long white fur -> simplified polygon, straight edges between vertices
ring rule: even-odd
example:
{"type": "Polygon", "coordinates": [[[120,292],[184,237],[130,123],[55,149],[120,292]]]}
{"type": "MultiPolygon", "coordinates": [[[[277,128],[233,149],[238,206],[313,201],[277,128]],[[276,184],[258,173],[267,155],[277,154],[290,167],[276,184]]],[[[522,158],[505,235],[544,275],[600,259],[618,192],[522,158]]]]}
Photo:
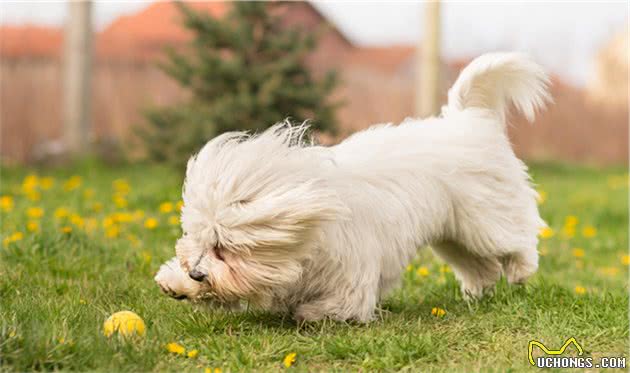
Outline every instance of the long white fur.
{"type": "Polygon", "coordinates": [[[372,320],[377,303],[398,284],[402,273],[420,247],[428,245],[452,267],[466,297],[480,297],[504,274],[511,283],[524,281],[537,270],[537,233],[545,224],[538,214],[535,190],[531,187],[526,166],[514,156],[505,129],[505,115],[510,102],[531,120],[550,98],[547,89],[549,80],[541,68],[520,54],[498,53],[481,56],[465,68],[449,93],[449,101],[440,118],[408,119],[399,125],[378,125],[354,135],[329,149],[304,142],[306,128],[280,124],[256,136],[236,132],[213,139],[188,164],[183,198],[182,227],[185,235],[176,244],[177,259],[162,266],[155,279],[167,294],[195,299],[207,297],[229,304],[243,299],[264,309],[293,312],[298,320],[316,320],[322,318],[372,320]],[[187,276],[192,269],[207,276],[199,283],[187,276]]]}

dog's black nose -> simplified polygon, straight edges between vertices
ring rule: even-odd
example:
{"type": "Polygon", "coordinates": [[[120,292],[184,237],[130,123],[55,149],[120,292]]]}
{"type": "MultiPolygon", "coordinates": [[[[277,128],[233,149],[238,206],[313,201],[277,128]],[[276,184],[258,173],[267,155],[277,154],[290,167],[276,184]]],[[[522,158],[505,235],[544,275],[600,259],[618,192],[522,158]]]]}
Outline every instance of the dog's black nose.
{"type": "Polygon", "coordinates": [[[206,276],[205,274],[195,269],[194,269],[189,272],[189,277],[194,280],[200,282],[204,280],[206,276]]]}

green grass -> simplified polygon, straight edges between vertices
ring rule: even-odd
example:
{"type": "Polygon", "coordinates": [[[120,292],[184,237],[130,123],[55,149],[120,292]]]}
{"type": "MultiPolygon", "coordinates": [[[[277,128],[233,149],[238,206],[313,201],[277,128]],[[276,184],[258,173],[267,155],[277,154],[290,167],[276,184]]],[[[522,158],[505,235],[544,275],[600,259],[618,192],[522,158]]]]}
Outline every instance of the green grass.
{"type": "Polygon", "coordinates": [[[140,165],[111,168],[89,162],[69,170],[35,170],[3,168],[0,195],[12,196],[14,204],[1,211],[3,244],[0,248],[0,370],[17,371],[35,370],[126,371],[202,371],[208,367],[220,367],[225,371],[252,370],[276,371],[284,368],[281,361],[288,352],[297,352],[294,370],[346,370],[477,371],[531,370],[527,356],[528,341],[535,338],[555,350],[569,337],[575,337],[590,356],[628,356],[628,266],[622,262],[628,246],[628,181],[625,169],[596,169],[543,164],[531,168],[536,182],[547,197],[540,210],[556,234],[542,241],[539,249],[543,252],[539,271],[525,287],[510,287],[501,281],[494,296],[469,305],[463,301],[452,273],[445,271],[429,250],[423,250],[404,277],[403,286],[380,307],[379,320],[367,325],[326,321],[297,327],[290,317],[250,311],[238,314],[214,311],[164,297],[151,280],[159,265],[174,254],[173,246],[180,229],[167,221],[177,212],[161,213],[158,206],[165,201],[178,202],[181,185],[180,175],[158,167],[140,165]],[[127,341],[102,336],[102,322],[115,311],[131,310],[142,316],[148,326],[145,338],[127,341]],[[118,237],[106,237],[102,223],[116,211],[129,211],[129,222],[119,223],[118,237]],[[22,184],[26,175],[52,176],[56,183],[48,190],[33,189],[27,194],[22,184]],[[113,205],[114,179],[125,179],[132,188],[124,197],[129,206],[120,209],[113,205]],[[175,341],[189,349],[199,349],[199,355],[193,359],[168,353],[164,345],[175,341]],[[579,218],[574,238],[563,237],[562,229],[569,214],[579,218]],[[59,206],[81,215],[73,223],[53,216],[59,206]],[[79,188],[65,192],[63,183],[74,174],[83,176],[79,188]],[[28,219],[26,209],[37,205],[45,210],[42,218],[28,219]],[[591,225],[597,230],[595,237],[582,238],[583,227],[591,225]],[[40,223],[40,232],[32,233],[26,229],[29,219],[40,223]],[[149,218],[156,218],[159,226],[149,230],[143,223],[149,218]],[[431,315],[434,306],[447,310],[443,318],[431,315]],[[582,247],[585,256],[576,259],[572,251],[582,247]],[[9,242],[16,231],[24,232],[23,238],[9,242]],[[32,191],[39,191],[41,200],[33,201],[27,197],[36,198],[32,191]],[[102,203],[103,211],[94,210],[94,202],[102,203]],[[427,268],[427,277],[418,273],[421,266],[427,268]],[[72,227],[71,233],[60,232],[61,227],[72,227]],[[576,294],[576,287],[584,288],[585,294],[576,294]]]}

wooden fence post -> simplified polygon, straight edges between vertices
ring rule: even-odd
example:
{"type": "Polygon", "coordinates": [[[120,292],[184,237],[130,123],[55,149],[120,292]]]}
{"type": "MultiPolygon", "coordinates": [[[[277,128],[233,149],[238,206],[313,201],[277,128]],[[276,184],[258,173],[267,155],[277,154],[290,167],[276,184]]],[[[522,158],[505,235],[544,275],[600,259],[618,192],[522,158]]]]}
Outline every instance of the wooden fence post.
{"type": "Polygon", "coordinates": [[[75,154],[81,154],[87,150],[88,132],[90,127],[91,75],[92,49],[91,1],[85,0],[68,0],[68,16],[65,29],[63,70],[64,74],[63,89],[64,141],[68,152],[75,154]]]}
{"type": "Polygon", "coordinates": [[[416,115],[422,118],[439,114],[440,109],[439,104],[440,74],[440,4],[438,0],[432,0],[425,3],[424,10],[423,33],[419,41],[416,61],[419,65],[417,71],[416,106],[416,115]]]}

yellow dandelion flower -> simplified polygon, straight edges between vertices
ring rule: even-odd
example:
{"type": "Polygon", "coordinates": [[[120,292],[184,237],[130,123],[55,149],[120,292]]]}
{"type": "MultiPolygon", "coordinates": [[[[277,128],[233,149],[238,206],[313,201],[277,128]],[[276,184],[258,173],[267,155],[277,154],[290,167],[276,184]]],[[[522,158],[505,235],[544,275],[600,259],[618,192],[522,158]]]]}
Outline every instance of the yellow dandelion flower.
{"type": "Polygon", "coordinates": [[[127,180],[123,179],[117,179],[112,182],[113,188],[116,192],[118,194],[126,195],[130,192],[131,188],[127,180]]]}
{"type": "Polygon", "coordinates": [[[97,220],[94,218],[87,218],[85,221],[85,229],[88,233],[92,232],[97,228],[98,224],[97,220]]]}
{"type": "Polygon", "coordinates": [[[179,225],[180,221],[179,216],[175,215],[171,215],[168,219],[168,223],[171,225],[179,225]]]}
{"type": "Polygon", "coordinates": [[[140,220],[144,218],[145,214],[146,213],[142,210],[135,210],[132,215],[133,220],[140,220]]]}
{"type": "Polygon", "coordinates": [[[440,266],[440,273],[447,273],[451,272],[451,270],[449,266],[444,264],[440,266]]]}
{"type": "Polygon", "coordinates": [[[297,354],[295,352],[291,352],[284,357],[283,361],[283,365],[287,368],[291,367],[294,363],[295,363],[297,354]]]}
{"type": "Polygon", "coordinates": [[[15,242],[22,240],[24,236],[22,232],[18,231],[17,231],[8,236],[3,239],[3,245],[7,246],[12,243],[15,242]]]}
{"type": "Polygon", "coordinates": [[[74,345],[74,344],[73,340],[67,340],[63,337],[59,337],[58,340],[59,344],[65,344],[70,346],[74,345]]]}
{"type": "Polygon", "coordinates": [[[105,233],[106,237],[111,238],[119,237],[118,236],[120,231],[118,226],[114,225],[113,225],[111,226],[110,226],[105,229],[105,233]]]}
{"type": "Polygon", "coordinates": [[[176,207],[177,211],[181,211],[183,207],[183,200],[182,202],[181,200],[176,203],[176,207]]]}
{"type": "Polygon", "coordinates": [[[66,180],[63,187],[64,191],[72,191],[80,187],[82,183],[82,177],[77,175],[73,175],[75,176],[71,176],[68,180],[66,180]]]}
{"type": "Polygon", "coordinates": [[[139,241],[138,237],[133,234],[128,234],[126,237],[129,242],[134,245],[138,245],[140,241],[139,241]]]}
{"type": "Polygon", "coordinates": [[[159,211],[164,214],[169,213],[173,211],[173,204],[170,202],[164,202],[159,205],[159,211]]]}
{"type": "Polygon", "coordinates": [[[132,221],[133,217],[131,213],[127,212],[118,212],[112,214],[111,217],[115,222],[122,223],[128,223],[132,221]]]}
{"type": "Polygon", "coordinates": [[[142,251],[141,255],[145,263],[150,264],[152,259],[152,256],[150,252],[146,251],[142,251]]]}
{"type": "Polygon", "coordinates": [[[429,276],[429,271],[427,267],[423,266],[417,269],[416,273],[418,276],[425,277],[429,276]]]}
{"type": "Polygon", "coordinates": [[[555,234],[554,230],[552,228],[548,227],[544,227],[539,230],[539,236],[544,239],[548,239],[554,236],[555,234]]]}
{"type": "Polygon", "coordinates": [[[92,211],[97,212],[97,213],[103,210],[103,204],[99,202],[96,202],[91,205],[91,207],[92,211]]]}
{"type": "Polygon", "coordinates": [[[37,188],[39,183],[39,179],[37,175],[31,174],[32,175],[27,175],[24,179],[22,185],[22,190],[25,192],[32,191],[37,188]]]}
{"type": "Polygon", "coordinates": [[[180,355],[184,355],[185,351],[185,348],[181,345],[177,343],[173,342],[166,345],[166,349],[171,353],[179,354],[180,355]]]}
{"type": "Polygon", "coordinates": [[[585,253],[585,251],[581,248],[574,248],[572,251],[572,255],[577,258],[581,258],[584,257],[585,253]]]}
{"type": "Polygon", "coordinates": [[[626,266],[629,266],[630,264],[630,255],[622,255],[621,260],[622,264],[626,266]]]}
{"type": "Polygon", "coordinates": [[[222,373],[222,369],[217,367],[213,369],[208,367],[206,369],[205,367],[204,373],[222,373]]]}
{"type": "Polygon", "coordinates": [[[600,272],[604,275],[608,276],[613,277],[617,275],[619,271],[619,268],[615,267],[604,267],[600,269],[600,272]]]}
{"type": "Polygon", "coordinates": [[[58,207],[54,212],[54,217],[57,219],[62,219],[69,216],[70,214],[69,210],[63,207],[58,207]]]}
{"type": "Polygon", "coordinates": [[[116,223],[115,219],[111,216],[108,216],[103,219],[102,224],[103,228],[108,228],[116,224],[116,223]]]}
{"type": "Polygon", "coordinates": [[[27,199],[34,202],[38,201],[41,199],[41,195],[38,191],[34,191],[28,191],[26,194],[27,199]]]}
{"type": "Polygon", "coordinates": [[[92,199],[95,194],[95,192],[93,188],[87,188],[83,191],[83,195],[84,199],[92,199]]]}
{"type": "Polygon", "coordinates": [[[26,210],[26,215],[30,218],[34,219],[38,219],[42,217],[44,215],[44,211],[42,208],[38,207],[31,207],[26,210]]]}
{"type": "Polygon", "coordinates": [[[128,205],[128,201],[122,196],[118,195],[114,195],[112,199],[117,208],[126,208],[128,205]]]}
{"type": "Polygon", "coordinates": [[[592,226],[585,226],[582,230],[582,236],[586,238],[592,238],[596,236],[597,232],[596,228],[592,226]]]}
{"type": "Polygon", "coordinates": [[[71,214],[69,218],[71,223],[77,227],[78,228],[83,228],[85,223],[83,218],[79,215],[75,213],[76,214],[71,214]]]}
{"type": "Polygon", "coordinates": [[[581,295],[585,294],[586,293],[586,289],[584,287],[577,285],[579,286],[575,286],[574,291],[576,294],[581,295]]]}
{"type": "Polygon", "coordinates": [[[72,227],[68,226],[65,226],[60,229],[60,231],[63,233],[68,234],[72,232],[72,227]]]}
{"type": "Polygon", "coordinates": [[[406,268],[407,273],[408,272],[412,272],[414,268],[412,265],[408,265],[406,268]]]}
{"type": "Polygon", "coordinates": [[[538,204],[544,204],[544,203],[547,199],[547,194],[546,192],[541,190],[542,191],[538,191],[538,193],[537,200],[538,204]]]}
{"type": "Polygon", "coordinates": [[[40,228],[39,223],[36,221],[28,221],[26,226],[28,231],[31,232],[38,232],[40,228]]]}
{"type": "Polygon", "coordinates": [[[14,206],[14,201],[12,196],[4,195],[0,197],[0,209],[3,211],[8,212],[12,211],[12,210],[14,206]]]}
{"type": "Polygon", "coordinates": [[[563,237],[568,238],[573,238],[575,235],[575,228],[576,227],[572,226],[565,225],[562,229],[562,233],[563,237]]]}
{"type": "Polygon", "coordinates": [[[148,229],[155,229],[158,225],[158,221],[154,218],[147,218],[144,223],[144,227],[148,229]]]}
{"type": "Polygon", "coordinates": [[[127,180],[123,178],[120,178],[113,180],[112,183],[113,188],[117,190],[126,190],[129,186],[129,184],[127,180]]]}
{"type": "Polygon", "coordinates": [[[187,355],[188,358],[195,358],[198,354],[198,350],[192,350],[188,352],[187,355]]]}
{"type": "Polygon", "coordinates": [[[443,317],[446,313],[447,312],[443,309],[438,307],[433,307],[431,313],[432,315],[438,317],[443,317]]]}
{"type": "Polygon", "coordinates": [[[40,188],[43,190],[47,190],[53,187],[54,183],[54,179],[51,177],[42,177],[39,182],[40,188]]]}
{"type": "Polygon", "coordinates": [[[577,217],[578,216],[570,215],[565,218],[565,226],[575,226],[578,224],[579,220],[577,217]]]}

